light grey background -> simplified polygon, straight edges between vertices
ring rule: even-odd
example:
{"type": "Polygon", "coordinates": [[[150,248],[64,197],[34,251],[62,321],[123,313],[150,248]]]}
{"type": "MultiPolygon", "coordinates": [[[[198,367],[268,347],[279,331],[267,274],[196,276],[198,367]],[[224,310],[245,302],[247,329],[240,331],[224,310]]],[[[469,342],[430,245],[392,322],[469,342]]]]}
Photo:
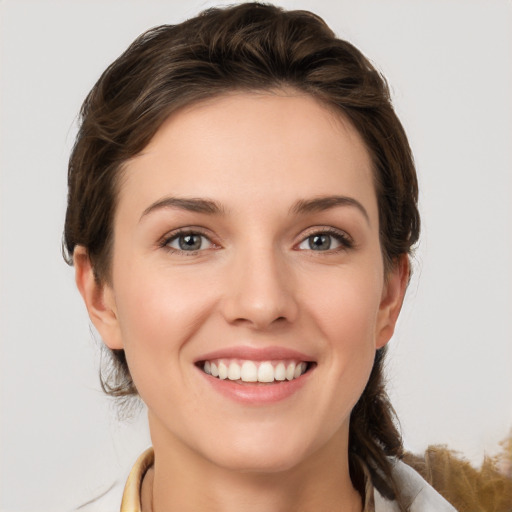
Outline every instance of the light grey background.
{"type": "MultiPolygon", "coordinates": [[[[415,273],[392,348],[388,366],[391,396],[400,418],[407,448],[418,452],[431,443],[445,443],[479,464],[484,452],[493,453],[512,425],[512,171],[512,72],[511,1],[502,0],[460,1],[323,0],[277,1],[285,7],[311,9],[324,17],[340,36],[351,41],[373,60],[390,80],[396,107],[410,137],[420,175],[423,234],[415,263],[415,273]]],[[[90,334],[88,319],[74,286],[73,271],[62,262],[60,247],[66,195],[66,163],[76,129],[75,118],[84,97],[104,68],[142,31],[157,24],[179,22],[216,2],[148,1],[6,1],[0,2],[1,71],[0,166],[0,511],[14,512],[70,510],[117,482],[111,510],[117,509],[124,476],[137,454],[149,443],[143,414],[128,424],[117,421],[111,403],[102,395],[97,380],[98,349],[90,334]]]]}

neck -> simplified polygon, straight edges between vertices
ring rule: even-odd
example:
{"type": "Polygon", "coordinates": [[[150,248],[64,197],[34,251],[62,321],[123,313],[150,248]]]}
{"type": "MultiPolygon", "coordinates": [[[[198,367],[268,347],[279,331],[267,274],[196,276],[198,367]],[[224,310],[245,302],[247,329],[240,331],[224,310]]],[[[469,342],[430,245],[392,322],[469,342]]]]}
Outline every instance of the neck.
{"type": "Polygon", "coordinates": [[[144,481],[142,494],[143,512],[167,512],[171,511],[190,512],[199,510],[207,512],[280,512],[287,511],[306,512],[329,511],[360,512],[362,508],[361,497],[351,483],[348,466],[348,434],[340,431],[328,445],[322,447],[294,467],[276,471],[240,471],[222,467],[208,460],[173,438],[152,434],[155,453],[155,465],[144,481]]]}

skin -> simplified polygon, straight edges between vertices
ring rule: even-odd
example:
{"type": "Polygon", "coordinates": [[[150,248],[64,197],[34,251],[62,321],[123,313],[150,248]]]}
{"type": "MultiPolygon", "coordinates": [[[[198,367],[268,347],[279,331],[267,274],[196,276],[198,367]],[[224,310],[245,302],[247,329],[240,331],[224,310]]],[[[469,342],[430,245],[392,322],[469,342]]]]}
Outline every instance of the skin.
{"type": "Polygon", "coordinates": [[[369,155],[361,139],[349,122],[311,97],[291,91],[234,93],[196,104],[175,113],[165,122],[145,150],[125,164],[115,217],[111,284],[96,282],[84,247],[75,250],[76,280],[95,326],[109,348],[124,348],[133,379],[149,411],[150,429],[156,456],[155,466],[144,483],[145,510],[275,511],[362,510],[361,498],[351,485],[348,469],[348,434],[350,413],[369,378],[376,350],[391,338],[406,288],[408,265],[405,255],[385,276],[379,236],[378,210],[369,155]],[[287,399],[265,404],[240,403],[215,391],[194,363],[201,354],[240,345],[258,348],[276,346],[303,352],[315,363],[302,387],[287,399]],[[167,198],[205,198],[220,205],[221,213],[207,213],[154,205],[167,198]],[[297,213],[297,203],[336,195],[350,199],[335,206],[297,213]],[[180,252],[177,228],[203,234],[201,250],[180,252]],[[313,250],[310,236],[333,231],[329,250],[313,250]]]}

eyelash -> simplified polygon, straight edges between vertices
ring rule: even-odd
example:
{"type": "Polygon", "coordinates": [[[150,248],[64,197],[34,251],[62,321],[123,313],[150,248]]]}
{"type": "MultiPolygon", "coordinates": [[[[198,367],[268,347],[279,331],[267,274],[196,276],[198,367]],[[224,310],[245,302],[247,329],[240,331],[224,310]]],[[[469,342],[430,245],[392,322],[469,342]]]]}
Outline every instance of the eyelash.
{"type": "MultiPolygon", "coordinates": [[[[163,237],[158,244],[160,248],[164,249],[174,254],[185,255],[187,256],[196,255],[200,252],[211,249],[217,249],[221,247],[216,244],[204,233],[199,230],[189,229],[180,229],[163,237]],[[170,243],[186,236],[198,236],[207,240],[211,246],[206,249],[188,250],[184,250],[170,247],[170,243]]],[[[295,247],[299,250],[299,246],[306,242],[313,237],[325,235],[334,239],[341,245],[333,249],[329,248],[325,250],[305,249],[316,253],[330,253],[342,251],[350,249],[354,247],[354,241],[347,233],[330,227],[324,228],[312,228],[310,232],[305,235],[295,247]]]]}
{"type": "Polygon", "coordinates": [[[306,236],[302,238],[297,247],[306,242],[313,237],[317,236],[326,235],[336,240],[341,246],[332,249],[322,250],[307,249],[307,250],[318,253],[325,253],[329,254],[354,248],[354,240],[347,233],[331,227],[326,227],[324,228],[313,228],[306,236]]]}

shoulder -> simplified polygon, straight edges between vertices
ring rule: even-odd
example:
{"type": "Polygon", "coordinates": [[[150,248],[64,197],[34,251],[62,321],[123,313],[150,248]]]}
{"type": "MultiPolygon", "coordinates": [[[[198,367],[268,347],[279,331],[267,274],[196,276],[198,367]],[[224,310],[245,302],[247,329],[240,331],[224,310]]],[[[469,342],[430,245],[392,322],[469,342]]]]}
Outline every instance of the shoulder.
{"type": "MultiPolygon", "coordinates": [[[[398,460],[394,462],[393,474],[401,490],[403,499],[411,512],[456,512],[456,509],[448,502],[411,467],[401,461],[398,460]]],[[[395,502],[391,502],[382,497],[377,490],[374,491],[375,505],[375,512],[398,512],[398,508],[395,502]]]]}

